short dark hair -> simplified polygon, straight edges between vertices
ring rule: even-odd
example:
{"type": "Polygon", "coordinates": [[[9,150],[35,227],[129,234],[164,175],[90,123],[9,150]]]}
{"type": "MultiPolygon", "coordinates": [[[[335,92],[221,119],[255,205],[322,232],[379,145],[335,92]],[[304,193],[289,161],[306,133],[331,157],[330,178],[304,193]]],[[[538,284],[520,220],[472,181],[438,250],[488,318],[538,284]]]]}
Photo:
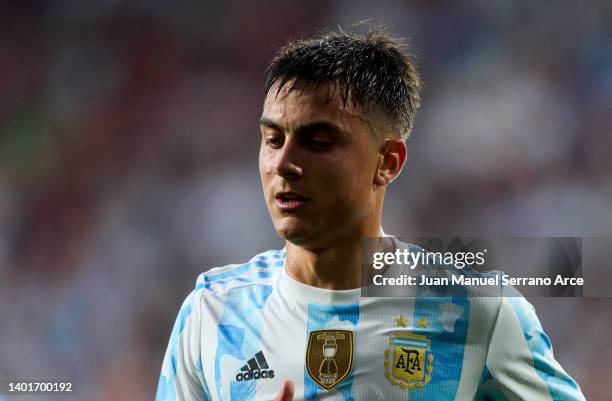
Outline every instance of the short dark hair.
{"type": "Polygon", "coordinates": [[[370,28],[366,34],[341,30],[324,33],[309,39],[301,39],[290,42],[280,49],[267,69],[264,90],[266,96],[273,86],[278,83],[277,96],[283,87],[290,81],[289,91],[293,90],[296,83],[300,83],[302,88],[317,88],[328,84],[334,91],[339,88],[345,105],[348,100],[367,113],[374,113],[382,115],[395,135],[406,138],[412,129],[416,112],[421,102],[422,83],[415,65],[414,57],[404,40],[390,36],[383,27],[370,28]]]}

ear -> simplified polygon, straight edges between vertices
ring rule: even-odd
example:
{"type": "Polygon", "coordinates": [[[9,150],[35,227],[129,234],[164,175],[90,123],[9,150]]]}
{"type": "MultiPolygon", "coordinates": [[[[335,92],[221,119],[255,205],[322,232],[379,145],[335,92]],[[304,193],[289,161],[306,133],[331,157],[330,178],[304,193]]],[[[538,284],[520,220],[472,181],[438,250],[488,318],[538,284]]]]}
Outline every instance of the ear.
{"type": "Polygon", "coordinates": [[[407,149],[405,141],[400,138],[394,138],[390,139],[386,139],[381,149],[381,152],[379,156],[379,161],[376,173],[374,177],[374,184],[378,186],[386,186],[400,174],[406,160],[407,149]]]}

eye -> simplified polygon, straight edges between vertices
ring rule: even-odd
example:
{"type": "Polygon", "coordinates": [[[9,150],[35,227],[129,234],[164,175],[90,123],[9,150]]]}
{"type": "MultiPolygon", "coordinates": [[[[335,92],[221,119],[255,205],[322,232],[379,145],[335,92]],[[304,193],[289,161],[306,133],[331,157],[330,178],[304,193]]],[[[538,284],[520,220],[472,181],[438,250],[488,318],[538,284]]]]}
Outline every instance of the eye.
{"type": "Polygon", "coordinates": [[[276,149],[281,148],[284,142],[284,136],[280,135],[276,135],[272,134],[273,135],[265,135],[264,140],[266,145],[276,149]]]}
{"type": "Polygon", "coordinates": [[[318,151],[323,151],[331,149],[334,145],[334,141],[330,140],[331,139],[315,138],[311,138],[307,141],[307,145],[312,149],[318,151]]]}
{"type": "Polygon", "coordinates": [[[332,146],[334,144],[330,141],[321,141],[315,140],[311,142],[311,146],[314,148],[321,149],[326,149],[332,146]]]}

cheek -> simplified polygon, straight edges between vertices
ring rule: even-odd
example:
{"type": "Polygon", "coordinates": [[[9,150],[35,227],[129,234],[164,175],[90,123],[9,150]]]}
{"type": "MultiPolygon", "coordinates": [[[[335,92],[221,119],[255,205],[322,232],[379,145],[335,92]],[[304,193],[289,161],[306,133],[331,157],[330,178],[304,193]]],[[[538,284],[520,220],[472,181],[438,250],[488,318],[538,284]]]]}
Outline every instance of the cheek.
{"type": "Polygon", "coordinates": [[[322,187],[336,202],[340,202],[348,204],[363,201],[369,196],[372,188],[371,181],[371,176],[365,163],[361,163],[357,160],[349,160],[340,164],[337,162],[328,167],[326,183],[322,187]]]}
{"type": "Polygon", "coordinates": [[[259,170],[262,181],[265,181],[269,175],[270,167],[271,163],[270,156],[266,153],[264,149],[262,148],[259,153],[259,170]]]}
{"type": "Polygon", "coordinates": [[[270,197],[271,175],[267,172],[267,168],[265,163],[260,160],[259,167],[261,186],[266,204],[270,201],[270,197]]]}

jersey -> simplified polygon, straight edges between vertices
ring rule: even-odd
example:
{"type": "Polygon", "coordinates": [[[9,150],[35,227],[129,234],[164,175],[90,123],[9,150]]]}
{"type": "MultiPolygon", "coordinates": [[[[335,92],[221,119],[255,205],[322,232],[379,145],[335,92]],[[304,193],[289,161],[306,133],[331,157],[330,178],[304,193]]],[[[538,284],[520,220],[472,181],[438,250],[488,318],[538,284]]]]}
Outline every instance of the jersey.
{"type": "Polygon", "coordinates": [[[295,383],[295,400],[415,401],[480,400],[578,401],[584,399],[579,387],[554,359],[552,347],[537,318],[534,309],[522,296],[477,298],[450,296],[417,296],[406,298],[363,298],[359,289],[336,291],[308,286],[292,278],[284,268],[285,250],[260,253],[247,263],[211,269],[199,276],[195,287],[181,306],[162,365],[156,400],[258,401],[275,399],[284,378],[295,383]]]}

